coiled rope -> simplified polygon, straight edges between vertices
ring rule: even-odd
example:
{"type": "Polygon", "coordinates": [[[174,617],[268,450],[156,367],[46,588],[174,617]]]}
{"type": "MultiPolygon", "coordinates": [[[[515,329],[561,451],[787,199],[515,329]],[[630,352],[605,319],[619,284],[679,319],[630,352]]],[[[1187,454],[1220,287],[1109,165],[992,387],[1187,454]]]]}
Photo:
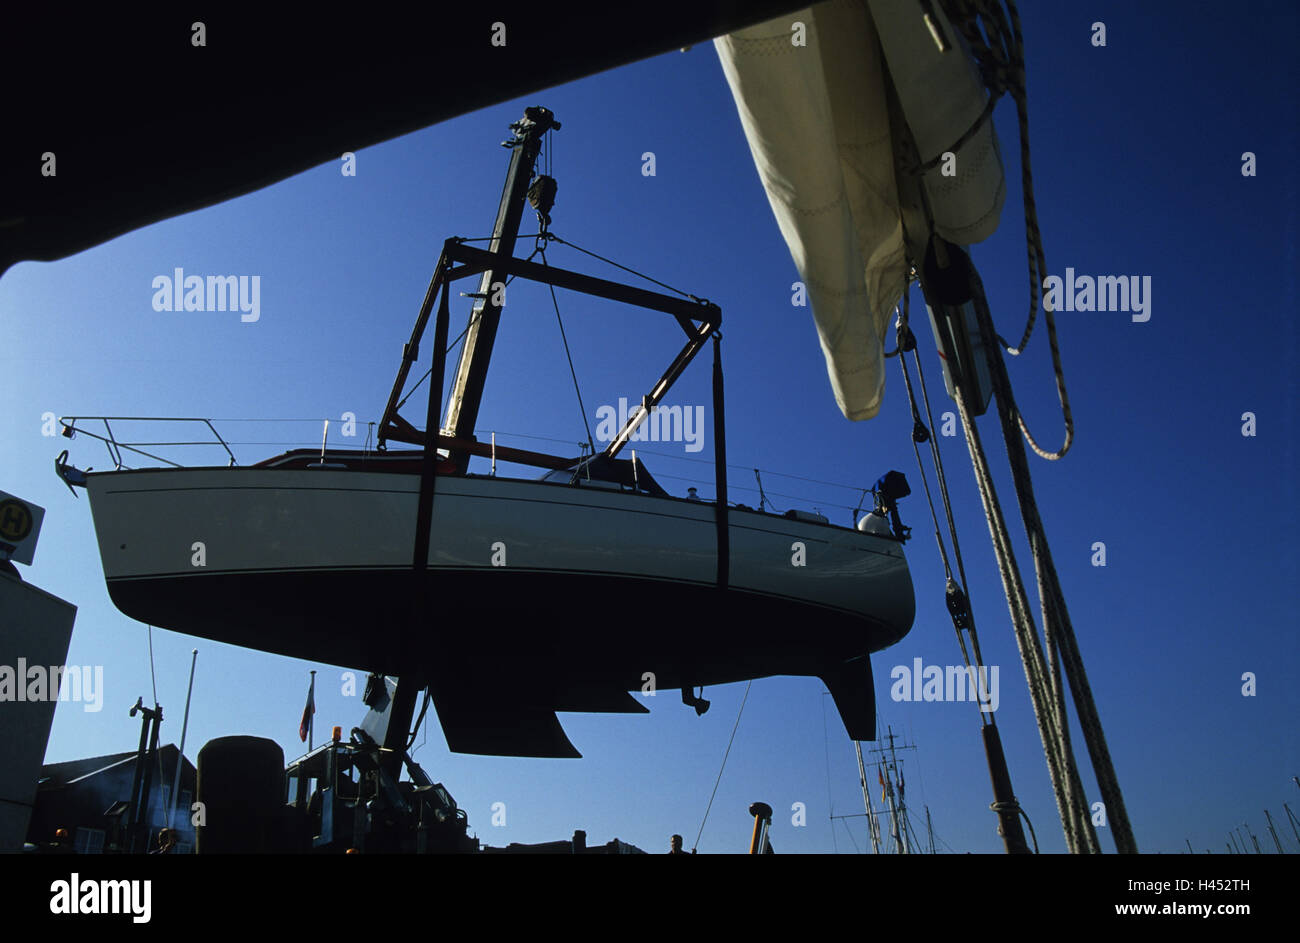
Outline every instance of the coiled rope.
{"type": "MultiPolygon", "coordinates": [[[[1036,322],[1039,298],[1047,273],[1042,237],[1038,222],[1032,179],[1027,104],[1027,87],[1022,29],[1016,2],[1007,0],[1005,10],[1001,0],[940,0],[944,11],[950,21],[961,33],[980,68],[982,80],[990,91],[990,102],[983,115],[952,149],[967,140],[990,114],[993,104],[1005,91],[1015,101],[1018,119],[1029,285],[1029,312],[1023,334],[1018,344],[1013,347],[995,333],[996,338],[1011,355],[1018,356],[1025,350],[1036,322]]],[[[1044,299],[1043,309],[1056,387],[1064,422],[1064,439],[1060,449],[1049,451],[1040,446],[1021,415],[1016,417],[1021,433],[1036,454],[1047,460],[1058,460],[1070,450],[1074,436],[1074,424],[1063,374],[1054,312],[1044,299]]]]}

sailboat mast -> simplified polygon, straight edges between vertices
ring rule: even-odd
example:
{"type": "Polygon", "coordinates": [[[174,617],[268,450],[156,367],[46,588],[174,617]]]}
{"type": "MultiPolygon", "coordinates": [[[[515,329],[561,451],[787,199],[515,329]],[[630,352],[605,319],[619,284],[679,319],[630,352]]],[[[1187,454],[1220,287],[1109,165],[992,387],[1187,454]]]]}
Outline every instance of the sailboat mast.
{"type": "Polygon", "coordinates": [[[893,777],[896,773],[896,755],[893,750],[894,738],[891,727],[887,727],[887,735],[890,753],[893,758],[892,771],[890,762],[886,759],[884,747],[877,751],[882,755],[877,769],[882,772],[885,786],[885,798],[889,807],[891,827],[891,836],[894,841],[895,853],[908,853],[900,823],[900,810],[896,804],[893,777]]]}
{"type": "MultiPolygon", "coordinates": [[[[908,854],[912,853],[907,833],[905,800],[900,792],[897,797],[895,816],[896,820],[896,833],[901,834],[900,845],[902,853],[908,854]]],[[[898,771],[896,755],[894,747],[894,736],[890,728],[888,737],[893,777],[890,781],[890,789],[891,803],[893,802],[895,783],[898,778],[898,771]]]]}
{"type": "Polygon", "coordinates": [[[894,853],[904,853],[904,848],[900,833],[897,810],[894,799],[893,784],[890,776],[887,762],[882,758],[878,767],[885,772],[886,798],[890,814],[891,836],[894,842],[894,853]]]}
{"type": "MultiPolygon", "coordinates": [[[[465,338],[449,399],[444,427],[449,437],[472,439],[504,300],[504,273],[493,267],[483,272],[475,306],[465,338]]],[[[528,107],[522,119],[511,126],[516,137],[504,145],[512,148],[511,159],[488,251],[506,258],[513,256],[527,193],[545,132],[560,126],[550,111],[539,107],[528,107]]],[[[467,470],[470,456],[467,452],[452,456],[461,475],[467,470]]],[[[435,448],[434,440],[430,438],[427,448],[435,448]]]]}
{"type": "Polygon", "coordinates": [[[1300,829],[1297,829],[1297,819],[1290,809],[1288,804],[1284,802],[1284,808],[1296,839],[1297,845],[1300,845],[1300,829]]]}
{"type": "Polygon", "coordinates": [[[868,822],[869,833],[875,854],[880,854],[880,847],[878,826],[870,798],[869,789],[865,775],[865,767],[860,742],[855,740],[854,742],[859,770],[860,780],[868,822]]]}
{"type": "Polygon", "coordinates": [[[1268,824],[1268,829],[1278,849],[1279,854],[1284,853],[1282,846],[1269,811],[1265,808],[1265,813],[1268,824]]]}

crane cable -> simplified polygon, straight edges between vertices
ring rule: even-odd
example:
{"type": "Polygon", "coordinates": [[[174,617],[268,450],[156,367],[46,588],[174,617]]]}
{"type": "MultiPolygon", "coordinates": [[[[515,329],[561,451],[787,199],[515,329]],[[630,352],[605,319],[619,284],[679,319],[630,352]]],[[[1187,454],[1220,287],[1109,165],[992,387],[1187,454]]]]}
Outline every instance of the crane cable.
{"type": "MultiPolygon", "coordinates": [[[[594,456],[595,452],[594,442],[585,410],[573,362],[556,297],[554,286],[548,282],[549,290],[573,382],[589,445],[594,456]]],[[[536,253],[540,254],[543,266],[548,266],[545,250],[545,226],[543,226],[543,235],[538,237],[536,253]]]]}

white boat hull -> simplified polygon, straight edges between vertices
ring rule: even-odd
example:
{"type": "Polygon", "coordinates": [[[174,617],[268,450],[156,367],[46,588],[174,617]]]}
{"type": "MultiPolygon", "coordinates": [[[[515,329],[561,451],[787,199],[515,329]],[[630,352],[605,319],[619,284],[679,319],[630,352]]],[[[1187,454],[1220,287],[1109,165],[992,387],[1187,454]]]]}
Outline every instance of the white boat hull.
{"type": "MultiPolygon", "coordinates": [[[[388,569],[407,573],[411,567],[419,479],[411,475],[332,470],[221,469],[140,470],[89,475],[88,486],[105,575],[110,583],[143,579],[199,579],[219,574],[388,569]]],[[[429,569],[436,571],[571,573],[668,581],[713,587],[717,572],[715,511],[712,504],[505,479],[440,477],[434,505],[429,569]]],[[[900,546],[892,539],[754,512],[731,511],[731,588],[882,621],[905,633],[913,617],[912,586],[900,546]]]]}
{"type": "Polygon", "coordinates": [[[556,709],[622,710],[586,690],[640,690],[649,672],[659,688],[685,687],[780,674],[828,675],[858,658],[870,681],[866,655],[901,639],[915,616],[912,584],[900,544],[889,538],[747,510],[730,512],[730,587],[718,589],[715,508],[709,503],[514,479],[444,476],[436,480],[429,565],[418,580],[412,568],[419,477],[411,474],[327,469],[195,468],[93,473],[86,480],[106,578],[115,605],[130,617],[167,629],[280,654],[396,675],[416,666],[424,673],[471,666],[475,683],[527,687],[556,709]]]}

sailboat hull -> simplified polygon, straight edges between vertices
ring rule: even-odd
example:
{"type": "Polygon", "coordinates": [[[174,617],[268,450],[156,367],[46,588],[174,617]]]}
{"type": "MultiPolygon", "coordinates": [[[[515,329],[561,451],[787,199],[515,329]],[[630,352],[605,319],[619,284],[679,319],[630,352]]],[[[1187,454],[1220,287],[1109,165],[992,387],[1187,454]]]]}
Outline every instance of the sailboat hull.
{"type": "Polygon", "coordinates": [[[194,468],[110,472],[87,475],[87,486],[108,588],[116,607],[134,619],[187,634],[293,657],[396,674],[416,665],[433,670],[472,662],[477,678],[555,686],[557,692],[600,679],[634,691],[652,674],[658,687],[713,684],[776,674],[820,674],[826,665],[869,654],[901,639],[911,627],[915,608],[911,580],[900,545],[888,538],[741,509],[730,513],[730,587],[716,587],[716,527],[713,504],[550,483],[474,476],[438,478],[428,567],[418,574],[411,568],[419,478],[409,474],[336,469],[194,468]]]}

